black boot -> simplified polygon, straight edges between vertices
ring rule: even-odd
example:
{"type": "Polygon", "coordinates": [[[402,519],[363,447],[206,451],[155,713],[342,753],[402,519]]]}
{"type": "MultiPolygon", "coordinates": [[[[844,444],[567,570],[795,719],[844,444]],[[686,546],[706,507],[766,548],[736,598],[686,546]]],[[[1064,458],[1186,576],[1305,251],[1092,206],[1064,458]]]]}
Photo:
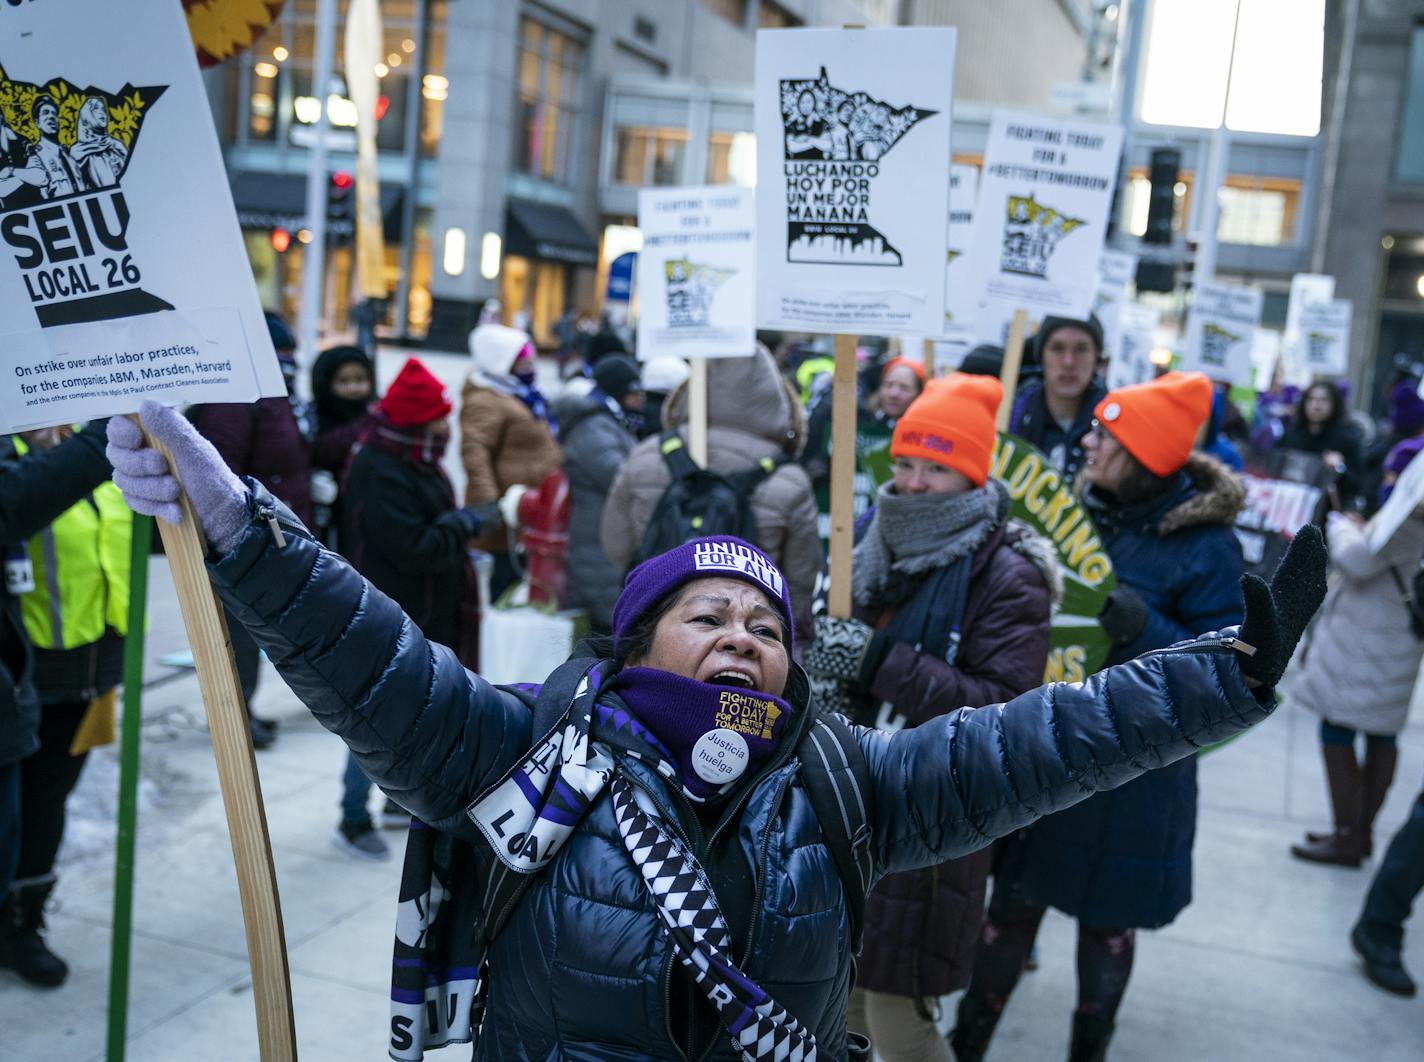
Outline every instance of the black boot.
{"type": "Polygon", "coordinates": [[[961,999],[957,1010],[956,1023],[948,1039],[957,1062],[982,1062],[1002,1012],[987,1002],[967,992],[961,999]]]}
{"type": "Polygon", "coordinates": [[[1113,1022],[1096,1016],[1074,1013],[1072,1035],[1068,1057],[1068,1062],[1104,1062],[1114,1027],[1113,1022]]]}
{"type": "Polygon", "coordinates": [[[1396,995],[1411,997],[1417,993],[1417,986],[1402,963],[1402,950],[1397,944],[1383,943],[1369,936],[1361,924],[1357,924],[1352,930],[1350,938],[1353,948],[1363,961],[1365,974],[1375,985],[1396,995]]]}
{"type": "Polygon", "coordinates": [[[50,988],[60,986],[68,976],[68,965],[46,946],[43,935],[44,921],[43,907],[55,884],[54,877],[14,884],[8,899],[0,910],[0,967],[8,968],[33,985],[50,988]]]}

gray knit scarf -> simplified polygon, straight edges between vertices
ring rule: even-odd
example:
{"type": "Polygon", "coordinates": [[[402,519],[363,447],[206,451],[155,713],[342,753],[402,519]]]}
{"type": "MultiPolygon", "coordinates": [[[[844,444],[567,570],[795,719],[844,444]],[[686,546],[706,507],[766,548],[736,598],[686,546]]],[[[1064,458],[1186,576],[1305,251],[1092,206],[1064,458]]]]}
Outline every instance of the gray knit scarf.
{"type": "Polygon", "coordinates": [[[897,495],[890,481],[880,487],[870,523],[853,551],[852,586],[855,602],[866,607],[895,605],[915,587],[915,576],[943,567],[978,548],[1007,516],[1010,502],[1005,488],[993,479],[983,486],[960,494],[897,495]]]}

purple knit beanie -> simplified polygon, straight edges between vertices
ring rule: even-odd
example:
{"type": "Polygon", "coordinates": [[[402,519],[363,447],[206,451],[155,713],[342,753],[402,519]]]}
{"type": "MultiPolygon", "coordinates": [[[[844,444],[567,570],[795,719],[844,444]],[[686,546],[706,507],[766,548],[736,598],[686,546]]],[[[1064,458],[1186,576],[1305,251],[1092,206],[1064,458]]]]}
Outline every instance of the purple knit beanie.
{"type": "Polygon", "coordinates": [[[728,577],[742,580],[764,592],[781,614],[787,630],[787,652],[792,650],[794,639],[791,603],[785,578],[765,553],[742,539],[732,536],[715,536],[692,540],[643,562],[629,573],[613,611],[613,630],[615,647],[619,645],[629,630],[661,599],[693,579],[705,577],[728,577]]]}
{"type": "Polygon", "coordinates": [[[1394,386],[1389,395],[1389,409],[1391,422],[1395,431],[1402,435],[1413,435],[1424,428],[1424,398],[1420,395],[1417,382],[1411,380],[1403,380],[1394,386]]]}

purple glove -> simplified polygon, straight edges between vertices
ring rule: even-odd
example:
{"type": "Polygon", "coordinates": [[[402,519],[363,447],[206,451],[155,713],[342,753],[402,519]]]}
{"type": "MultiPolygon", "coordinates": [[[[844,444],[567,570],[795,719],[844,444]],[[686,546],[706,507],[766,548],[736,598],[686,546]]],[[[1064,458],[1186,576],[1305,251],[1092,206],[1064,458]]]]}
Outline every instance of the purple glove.
{"type": "MultiPolygon", "coordinates": [[[[153,437],[168,447],[208,543],[219,552],[226,552],[236,545],[248,521],[247,506],[248,491],[209,442],[178,412],[152,400],[143,402],[139,417],[153,437]]],[[[181,522],[180,486],[160,452],[145,445],[139,427],[126,417],[113,417],[108,424],[107,456],[114,469],[113,478],[132,510],[158,517],[173,525],[181,522]]]]}

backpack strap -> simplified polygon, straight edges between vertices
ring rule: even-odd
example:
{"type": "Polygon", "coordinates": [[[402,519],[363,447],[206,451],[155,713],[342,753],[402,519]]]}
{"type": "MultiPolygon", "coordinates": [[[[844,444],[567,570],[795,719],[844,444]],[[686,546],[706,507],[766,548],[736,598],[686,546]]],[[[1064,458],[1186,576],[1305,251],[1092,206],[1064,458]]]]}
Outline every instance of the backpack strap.
{"type": "Polygon", "coordinates": [[[872,849],[873,793],[868,765],[850,724],[840,715],[823,711],[817,715],[798,746],[800,776],[818,818],[824,838],[841,877],[849,909],[852,951],[858,955],[861,948],[866,897],[872,883],[874,865],[872,849]]]}
{"type": "Polygon", "coordinates": [[[664,431],[660,437],[660,451],[674,481],[686,480],[700,471],[700,467],[692,459],[688,452],[685,441],[674,431],[664,431]]]}
{"type": "Polygon", "coordinates": [[[790,459],[780,454],[777,458],[764,457],[754,465],[725,477],[740,497],[747,497],[753,492],[783,464],[790,459]]]}
{"type": "MultiPolygon", "coordinates": [[[[532,735],[536,743],[557,725],[568,711],[584,677],[600,661],[587,657],[577,657],[567,661],[554,670],[535,695],[532,710],[532,735]]],[[[489,858],[489,880],[482,905],[486,944],[493,942],[504,927],[525,891],[539,874],[517,874],[498,859],[489,858]]]]}

